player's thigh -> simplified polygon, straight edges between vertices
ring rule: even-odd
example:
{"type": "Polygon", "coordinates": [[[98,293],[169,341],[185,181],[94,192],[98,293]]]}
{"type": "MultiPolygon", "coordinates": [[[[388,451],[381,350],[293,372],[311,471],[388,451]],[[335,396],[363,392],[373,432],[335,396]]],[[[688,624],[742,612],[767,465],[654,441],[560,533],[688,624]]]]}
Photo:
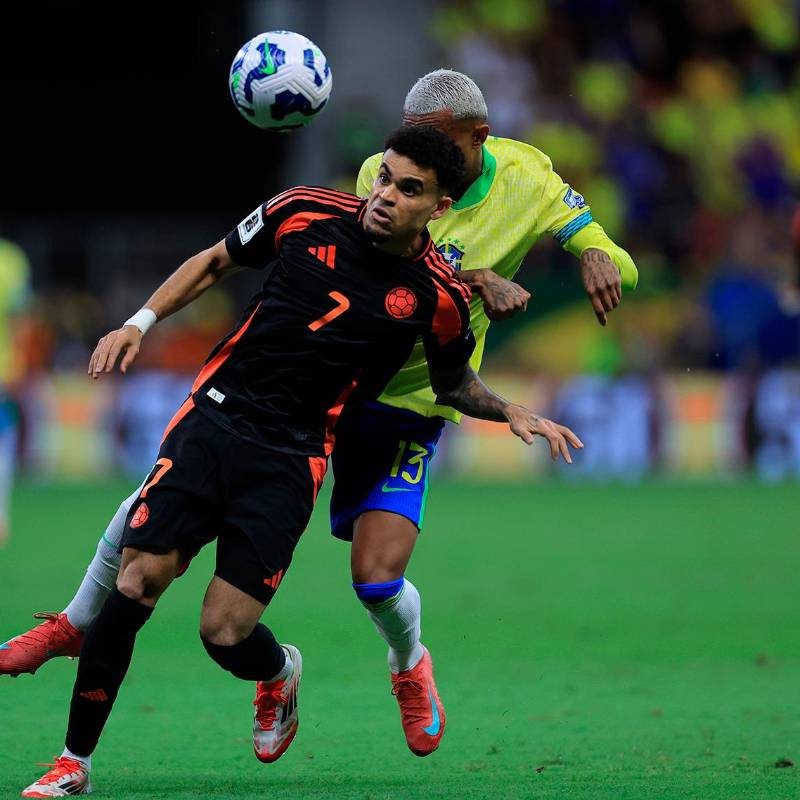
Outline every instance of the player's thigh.
{"type": "Polygon", "coordinates": [[[359,516],[355,522],[351,553],[351,570],[353,583],[382,583],[396,580],[403,576],[411,556],[418,537],[418,530],[415,524],[405,517],[392,512],[382,511],[366,511],[359,516]]]}
{"type": "Polygon", "coordinates": [[[245,442],[236,449],[236,461],[229,487],[229,495],[217,544],[217,559],[215,575],[266,606],[275,594],[290,566],[295,548],[310,519],[317,491],[315,460],[308,457],[270,451],[245,442]]]}
{"type": "Polygon", "coordinates": [[[195,410],[189,413],[169,434],[163,443],[157,460],[128,512],[122,539],[123,547],[161,556],[178,550],[183,561],[192,557],[206,544],[215,538],[219,527],[219,507],[222,497],[220,489],[221,458],[228,445],[225,433],[195,410]]]}
{"type": "Polygon", "coordinates": [[[382,511],[403,517],[419,531],[423,525],[429,485],[429,470],[444,424],[439,418],[427,419],[408,412],[399,413],[394,410],[380,418],[368,407],[360,418],[352,415],[342,430],[337,429],[337,438],[332,460],[335,482],[331,500],[331,527],[333,535],[344,540],[353,540],[355,521],[369,511],[382,511]]]}

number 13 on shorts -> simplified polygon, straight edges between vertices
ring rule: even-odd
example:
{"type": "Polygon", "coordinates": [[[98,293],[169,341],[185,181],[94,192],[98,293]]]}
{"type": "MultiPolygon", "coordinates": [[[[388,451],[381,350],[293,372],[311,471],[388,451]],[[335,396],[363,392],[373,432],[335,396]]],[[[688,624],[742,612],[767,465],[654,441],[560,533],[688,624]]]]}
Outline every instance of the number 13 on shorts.
{"type": "Polygon", "coordinates": [[[430,453],[429,449],[415,442],[408,442],[401,440],[390,474],[390,478],[397,478],[399,474],[403,480],[410,484],[418,484],[424,475],[426,466],[426,459],[430,453]]]}

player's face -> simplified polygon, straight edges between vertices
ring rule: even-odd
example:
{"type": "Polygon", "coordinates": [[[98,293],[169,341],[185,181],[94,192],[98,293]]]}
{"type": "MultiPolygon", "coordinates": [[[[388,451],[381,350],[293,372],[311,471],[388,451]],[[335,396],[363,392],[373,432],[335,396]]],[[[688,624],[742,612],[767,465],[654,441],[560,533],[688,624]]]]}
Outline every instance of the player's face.
{"type": "Polygon", "coordinates": [[[466,119],[454,119],[452,110],[447,110],[423,115],[405,114],[403,118],[403,124],[408,127],[423,126],[434,127],[449,136],[458,146],[465,158],[467,179],[470,184],[480,172],[482,165],[482,146],[489,133],[489,126],[485,121],[466,119]]]}
{"type": "Polygon", "coordinates": [[[375,180],[368,200],[364,218],[364,229],[375,242],[386,243],[393,239],[399,244],[412,242],[430,220],[439,218],[450,208],[452,201],[438,185],[435,170],[423,169],[410,159],[387,149],[375,180]]]}

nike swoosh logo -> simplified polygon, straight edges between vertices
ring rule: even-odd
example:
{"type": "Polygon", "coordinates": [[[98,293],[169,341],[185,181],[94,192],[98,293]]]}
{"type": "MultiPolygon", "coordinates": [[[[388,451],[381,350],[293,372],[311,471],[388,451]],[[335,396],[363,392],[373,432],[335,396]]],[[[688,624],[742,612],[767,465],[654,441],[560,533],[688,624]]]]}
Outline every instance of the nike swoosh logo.
{"type": "Polygon", "coordinates": [[[387,482],[381,487],[381,491],[385,493],[396,492],[412,492],[413,489],[402,487],[389,487],[387,482]]]}
{"type": "Polygon", "coordinates": [[[272,75],[276,70],[273,59],[272,59],[268,44],[265,43],[264,52],[264,63],[261,67],[260,70],[263,75],[272,75]]]}
{"type": "Polygon", "coordinates": [[[432,711],[432,723],[427,727],[423,728],[423,731],[431,736],[435,736],[439,733],[440,727],[440,720],[437,706],[433,696],[432,691],[429,686],[429,695],[432,711]]]}
{"type": "Polygon", "coordinates": [[[8,643],[2,643],[4,644],[0,645],[0,650],[10,649],[10,644],[8,643]]]}

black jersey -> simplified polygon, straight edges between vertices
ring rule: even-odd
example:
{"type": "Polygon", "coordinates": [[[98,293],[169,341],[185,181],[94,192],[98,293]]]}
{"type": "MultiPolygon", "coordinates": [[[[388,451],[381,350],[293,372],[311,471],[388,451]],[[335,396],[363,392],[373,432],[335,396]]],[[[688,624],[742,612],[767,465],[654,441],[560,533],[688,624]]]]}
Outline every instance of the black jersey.
{"type": "Polygon", "coordinates": [[[218,424],[241,437],[273,449],[310,456],[329,455],[333,446],[333,427],[345,402],[377,396],[409,356],[417,338],[422,336],[428,361],[440,365],[466,364],[476,344],[469,323],[470,290],[438,254],[425,230],[423,250],[413,259],[385,254],[374,246],[360,224],[367,202],[347,193],[316,187],[297,187],[280,194],[256,210],[225,238],[228,251],[235,264],[255,268],[272,267],[262,289],[254,298],[239,324],[215,347],[193,385],[191,402],[218,424]]]}

